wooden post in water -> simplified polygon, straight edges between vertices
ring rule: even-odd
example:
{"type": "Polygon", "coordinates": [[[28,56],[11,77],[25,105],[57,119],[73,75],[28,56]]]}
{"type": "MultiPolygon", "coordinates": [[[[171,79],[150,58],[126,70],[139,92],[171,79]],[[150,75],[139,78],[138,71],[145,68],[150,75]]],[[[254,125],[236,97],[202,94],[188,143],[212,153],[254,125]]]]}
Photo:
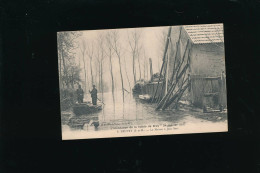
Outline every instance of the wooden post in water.
{"type": "Polygon", "coordinates": [[[150,75],[151,79],[150,77],[151,82],[153,82],[153,71],[152,64],[152,60],[153,59],[149,58],[150,68],[150,75]]]}

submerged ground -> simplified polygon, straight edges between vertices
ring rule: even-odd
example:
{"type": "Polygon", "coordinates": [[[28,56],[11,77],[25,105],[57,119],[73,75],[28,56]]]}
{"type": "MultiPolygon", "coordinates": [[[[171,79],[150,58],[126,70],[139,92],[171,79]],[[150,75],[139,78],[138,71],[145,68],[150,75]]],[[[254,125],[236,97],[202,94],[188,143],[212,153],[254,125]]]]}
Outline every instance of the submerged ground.
{"type": "MultiPolygon", "coordinates": [[[[153,135],[160,134],[171,134],[190,133],[213,132],[220,132],[227,131],[227,112],[203,113],[202,109],[197,109],[190,106],[184,105],[177,110],[155,111],[156,104],[150,104],[142,102],[138,99],[129,94],[126,93],[124,104],[123,102],[121,93],[115,93],[115,104],[111,93],[104,93],[103,98],[104,105],[103,106],[103,110],[97,113],[85,115],[76,116],[70,111],[62,112],[61,116],[62,128],[62,139],[78,139],[91,138],[108,137],[131,136],[153,135]]],[[[86,101],[90,101],[90,96],[86,96],[86,101]]],[[[97,97],[102,98],[101,93],[97,97]]]]}

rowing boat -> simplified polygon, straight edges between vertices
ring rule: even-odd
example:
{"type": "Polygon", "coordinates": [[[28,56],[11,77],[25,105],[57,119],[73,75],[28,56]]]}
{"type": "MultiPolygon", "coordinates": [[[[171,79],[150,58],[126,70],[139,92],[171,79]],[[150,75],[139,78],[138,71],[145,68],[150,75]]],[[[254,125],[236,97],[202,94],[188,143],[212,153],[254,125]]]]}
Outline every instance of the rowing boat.
{"type": "Polygon", "coordinates": [[[102,106],[101,104],[93,105],[93,104],[89,102],[86,102],[82,103],[76,103],[73,107],[73,113],[76,115],[83,115],[99,112],[101,109],[102,111],[102,106]]]}

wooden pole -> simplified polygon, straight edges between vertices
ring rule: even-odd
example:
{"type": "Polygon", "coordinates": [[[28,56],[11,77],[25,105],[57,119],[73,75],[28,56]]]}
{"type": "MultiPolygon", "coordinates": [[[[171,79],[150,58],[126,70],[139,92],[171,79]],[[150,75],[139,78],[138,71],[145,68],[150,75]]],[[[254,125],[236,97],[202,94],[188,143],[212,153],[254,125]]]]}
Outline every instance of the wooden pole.
{"type": "Polygon", "coordinates": [[[184,88],[179,90],[178,95],[177,93],[174,97],[169,100],[169,103],[168,101],[162,109],[163,110],[164,110],[168,107],[178,98],[178,99],[182,97],[183,94],[190,84],[190,83],[187,78],[185,82],[186,84],[186,81],[188,81],[184,88]]]}
{"type": "Polygon", "coordinates": [[[164,97],[160,102],[157,107],[156,110],[158,110],[162,107],[164,106],[164,105],[168,100],[171,94],[174,90],[175,89],[177,84],[179,80],[187,69],[188,65],[188,63],[183,69],[179,76],[176,78],[176,82],[173,83],[166,96],[164,96],[164,97]]]}
{"type": "Polygon", "coordinates": [[[165,86],[164,97],[167,93],[168,83],[168,74],[169,60],[169,53],[167,53],[167,60],[166,65],[165,78],[165,86]]]}
{"type": "MultiPolygon", "coordinates": [[[[185,70],[184,74],[182,79],[181,86],[179,89],[182,89],[185,82],[187,81],[185,80],[186,72],[187,70],[185,70]]],[[[175,109],[177,109],[178,104],[179,100],[181,99],[182,95],[179,95],[176,102],[175,109]]],[[[187,80],[189,80],[189,78],[187,80]]],[[[188,64],[187,64],[188,65],[188,64]]],[[[188,66],[187,67],[188,67],[188,66]]]]}
{"type": "MultiPolygon", "coordinates": [[[[182,59],[182,61],[179,67],[181,67],[184,61],[185,57],[189,44],[189,40],[188,39],[186,46],[182,59]]],[[[176,78],[179,72],[180,68],[177,70],[176,76],[176,78]]],[[[189,50],[189,54],[190,54],[190,48],[189,50]]],[[[187,63],[190,63],[188,61],[187,59],[187,63]]],[[[189,60],[189,55],[188,57],[189,60]]]]}
{"type": "Polygon", "coordinates": [[[175,70],[176,61],[179,50],[180,39],[181,35],[182,27],[181,27],[179,35],[178,41],[176,45],[176,50],[174,64],[173,71],[171,79],[171,83],[173,81],[175,70]]]}
{"type": "Polygon", "coordinates": [[[187,69],[189,65],[190,49],[189,51],[188,60],[187,58],[187,63],[183,69],[182,70],[180,75],[179,76],[179,72],[183,63],[185,59],[185,57],[189,43],[189,41],[188,39],[186,46],[185,51],[182,58],[182,61],[178,66],[174,72],[173,76],[175,76],[175,71],[176,73],[176,80],[172,85],[168,92],[162,99],[159,103],[156,109],[157,110],[164,106],[165,104],[168,100],[170,96],[174,90],[176,86],[177,85],[179,80],[182,76],[184,72],[186,72],[187,69]]]}
{"type": "MultiPolygon", "coordinates": [[[[186,74],[186,72],[190,64],[190,56],[191,48],[190,48],[188,56],[187,63],[180,74],[178,78],[179,79],[176,79],[176,86],[178,82],[177,83],[177,80],[180,81],[178,80],[182,77],[180,76],[184,74],[183,80],[182,81],[181,86],[177,92],[175,93],[178,93],[181,89],[182,91],[183,86],[186,82],[187,80],[188,82],[187,86],[189,83],[189,86],[191,82],[190,81],[190,77],[189,77],[184,81],[186,74]]],[[[184,91],[180,94],[178,94],[177,99],[176,105],[175,108],[177,108],[177,105],[183,94],[187,88],[185,88],[186,86],[184,87],[184,91]]],[[[168,107],[169,106],[167,106],[169,102],[168,101],[169,97],[168,97],[163,104],[162,109],[163,110],[168,107]]],[[[178,70],[176,75],[178,75],[179,70],[178,70]]],[[[182,58],[185,58],[185,54],[184,57],[182,58]]]]}
{"type": "Polygon", "coordinates": [[[157,93],[160,80],[162,76],[162,72],[164,68],[166,54],[167,52],[169,41],[170,36],[172,27],[169,27],[169,29],[167,39],[164,53],[162,67],[161,65],[160,75],[157,85],[155,93],[153,97],[152,102],[153,102],[155,98],[157,93]]]}

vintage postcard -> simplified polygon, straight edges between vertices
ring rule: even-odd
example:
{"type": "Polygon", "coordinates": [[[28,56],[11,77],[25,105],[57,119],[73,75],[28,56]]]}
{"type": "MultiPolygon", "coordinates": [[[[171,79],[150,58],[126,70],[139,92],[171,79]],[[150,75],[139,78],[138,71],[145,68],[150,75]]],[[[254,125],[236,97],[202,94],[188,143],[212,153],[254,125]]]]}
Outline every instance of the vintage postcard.
{"type": "Polygon", "coordinates": [[[75,31],[57,32],[60,98],[62,138],[63,140],[139,136],[216,132],[228,132],[227,111],[226,82],[223,24],[202,24],[196,25],[118,29],[102,30],[75,31]]]}

